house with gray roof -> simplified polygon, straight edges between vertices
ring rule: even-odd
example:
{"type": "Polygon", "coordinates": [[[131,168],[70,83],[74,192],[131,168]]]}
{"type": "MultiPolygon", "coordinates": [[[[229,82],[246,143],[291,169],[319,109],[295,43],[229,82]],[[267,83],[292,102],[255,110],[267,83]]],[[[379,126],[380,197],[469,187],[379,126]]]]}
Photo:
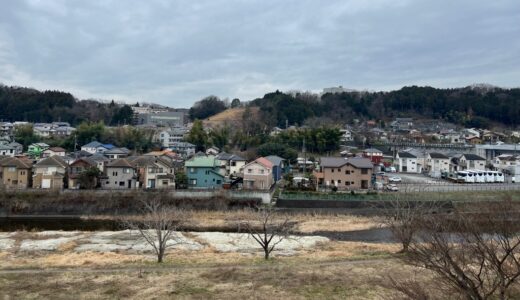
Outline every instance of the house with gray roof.
{"type": "Polygon", "coordinates": [[[102,188],[107,189],[134,189],[139,187],[139,185],[137,173],[133,165],[125,158],[121,158],[113,161],[109,163],[105,166],[105,173],[101,180],[101,184],[102,188]]]}
{"type": "Polygon", "coordinates": [[[220,173],[226,177],[233,176],[238,176],[241,172],[242,168],[246,165],[246,159],[234,154],[224,153],[226,152],[222,152],[215,156],[220,164],[220,173]]]}

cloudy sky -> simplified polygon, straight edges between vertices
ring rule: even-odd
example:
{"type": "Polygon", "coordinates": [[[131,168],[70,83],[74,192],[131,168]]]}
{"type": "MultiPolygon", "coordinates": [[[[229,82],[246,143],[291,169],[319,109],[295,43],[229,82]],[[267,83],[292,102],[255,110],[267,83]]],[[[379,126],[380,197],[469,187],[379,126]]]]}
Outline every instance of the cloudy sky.
{"type": "Polygon", "coordinates": [[[441,87],[465,86],[474,83],[487,83],[507,87],[520,86],[520,3],[516,0],[477,1],[473,0],[410,0],[276,1],[265,0],[253,1],[212,0],[208,1],[140,0],[97,1],[55,0],[0,0],[0,83],[44,89],[57,89],[69,91],[79,98],[114,99],[129,102],[142,101],[159,103],[175,107],[189,107],[194,102],[208,95],[249,100],[275,90],[305,90],[320,91],[325,87],[341,85],[354,89],[388,90],[414,84],[441,87]]]}

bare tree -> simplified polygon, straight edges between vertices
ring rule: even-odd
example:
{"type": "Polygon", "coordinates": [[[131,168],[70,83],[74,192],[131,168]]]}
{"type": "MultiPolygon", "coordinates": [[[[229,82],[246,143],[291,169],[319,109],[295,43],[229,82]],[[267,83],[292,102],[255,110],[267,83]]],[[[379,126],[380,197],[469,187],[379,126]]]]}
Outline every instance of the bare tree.
{"type": "Polygon", "coordinates": [[[145,240],[152,248],[157,257],[157,262],[162,264],[166,249],[178,244],[184,243],[184,238],[177,232],[180,227],[187,217],[187,213],[183,210],[164,205],[159,199],[142,200],[142,214],[136,217],[127,217],[121,220],[121,224],[126,228],[138,233],[141,238],[145,240]]]}
{"type": "Polygon", "coordinates": [[[384,212],[385,216],[383,220],[383,225],[390,229],[394,238],[398,240],[402,245],[402,252],[407,252],[410,244],[415,236],[421,229],[422,218],[435,212],[442,206],[440,202],[432,201],[422,201],[416,200],[414,194],[407,194],[401,193],[399,194],[395,194],[391,200],[384,202],[385,206],[384,212]]]}
{"type": "Polygon", "coordinates": [[[288,215],[281,213],[271,206],[262,207],[253,213],[253,217],[249,220],[241,223],[239,231],[244,231],[256,241],[260,245],[264,252],[264,256],[265,260],[268,260],[272,251],[284,240],[288,239],[294,227],[294,223],[290,221],[288,215]]]}
{"type": "Polygon", "coordinates": [[[433,271],[437,276],[437,282],[457,291],[466,299],[507,299],[511,297],[510,291],[520,274],[520,237],[519,206],[508,199],[491,203],[479,204],[476,211],[469,213],[456,212],[451,215],[446,214],[425,216],[422,221],[422,229],[419,234],[412,239],[407,252],[403,259],[412,265],[424,268],[433,271]]]}

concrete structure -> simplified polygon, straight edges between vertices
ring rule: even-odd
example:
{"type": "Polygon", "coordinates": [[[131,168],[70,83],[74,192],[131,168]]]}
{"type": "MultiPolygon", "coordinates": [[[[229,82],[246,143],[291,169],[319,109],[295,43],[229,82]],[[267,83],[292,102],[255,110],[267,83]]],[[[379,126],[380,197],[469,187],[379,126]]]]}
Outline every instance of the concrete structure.
{"type": "Polygon", "coordinates": [[[269,190],[274,183],[275,183],[272,172],[273,172],[273,163],[269,160],[263,157],[259,157],[254,161],[247,164],[243,167],[243,189],[269,190]]]}
{"type": "Polygon", "coordinates": [[[188,178],[188,187],[191,188],[201,189],[208,188],[212,189],[216,188],[220,188],[224,182],[225,177],[220,172],[220,162],[213,156],[196,156],[185,162],[186,174],[188,178]]]}
{"type": "Polygon", "coordinates": [[[170,150],[179,154],[183,157],[190,157],[194,155],[196,149],[195,145],[187,142],[175,142],[171,144],[169,148],[170,150]]]}
{"type": "Polygon", "coordinates": [[[137,180],[137,174],[134,168],[126,158],[122,158],[113,161],[109,163],[105,166],[105,175],[102,177],[101,182],[102,187],[106,189],[134,189],[139,187],[139,184],[137,180]]]}
{"type": "Polygon", "coordinates": [[[8,189],[26,189],[31,187],[32,171],[32,161],[26,159],[22,159],[14,157],[8,157],[0,160],[0,177],[2,181],[3,186],[8,189]]]}
{"type": "Polygon", "coordinates": [[[177,126],[182,126],[184,123],[184,118],[185,112],[165,111],[162,112],[154,112],[138,114],[137,117],[137,125],[145,125],[166,126],[170,127],[177,126]]]}
{"type": "Polygon", "coordinates": [[[489,161],[493,160],[496,157],[503,154],[508,154],[515,155],[520,154],[520,144],[504,144],[496,145],[488,144],[482,145],[475,145],[475,153],[479,156],[484,158],[489,161]]]}
{"type": "Polygon", "coordinates": [[[156,136],[156,140],[164,147],[169,148],[167,147],[171,147],[172,144],[176,143],[181,142],[184,140],[184,136],[189,132],[189,128],[182,126],[178,127],[173,127],[167,130],[163,130],[158,132],[156,136]]]}
{"type": "Polygon", "coordinates": [[[44,159],[40,161],[33,166],[33,172],[32,187],[42,189],[62,189],[64,186],[64,181],[66,174],[68,170],[68,166],[62,157],[56,155],[44,159]]]}
{"type": "Polygon", "coordinates": [[[319,163],[319,171],[313,173],[318,182],[318,185],[328,187],[335,187],[341,190],[350,190],[369,189],[372,178],[373,170],[373,164],[369,159],[357,157],[350,158],[336,157],[321,157],[319,163]]]}

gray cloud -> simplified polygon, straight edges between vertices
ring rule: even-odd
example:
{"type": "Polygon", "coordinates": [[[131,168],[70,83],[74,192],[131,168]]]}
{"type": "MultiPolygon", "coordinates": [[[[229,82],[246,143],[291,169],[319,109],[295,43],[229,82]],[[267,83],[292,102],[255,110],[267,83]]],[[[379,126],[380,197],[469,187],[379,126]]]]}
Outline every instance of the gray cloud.
{"type": "Polygon", "coordinates": [[[387,90],[413,84],[447,87],[462,86],[477,82],[485,82],[508,87],[517,86],[520,75],[520,5],[514,0],[481,1],[461,0],[457,1],[395,0],[299,1],[100,1],[46,0],[6,1],[2,1],[0,24],[0,82],[10,85],[30,86],[41,89],[60,89],[69,91],[81,98],[95,98],[155,102],[177,107],[188,107],[195,101],[211,94],[248,100],[277,89],[320,90],[324,87],[339,85],[361,89],[387,90]]]}

